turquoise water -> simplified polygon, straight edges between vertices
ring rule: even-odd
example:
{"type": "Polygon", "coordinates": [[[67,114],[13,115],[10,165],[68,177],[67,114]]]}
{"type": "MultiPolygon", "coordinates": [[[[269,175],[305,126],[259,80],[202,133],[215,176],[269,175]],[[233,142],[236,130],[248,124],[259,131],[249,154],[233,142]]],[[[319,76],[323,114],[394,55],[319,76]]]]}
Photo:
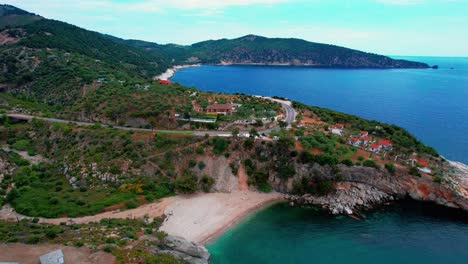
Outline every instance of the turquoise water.
{"type": "Polygon", "coordinates": [[[333,217],[314,209],[292,208],[285,203],[277,204],[260,211],[229,230],[208,246],[214,264],[240,263],[244,264],[255,263],[285,263],[358,263],[362,264],[373,263],[422,263],[426,264],[437,263],[468,263],[468,216],[463,213],[432,205],[412,202],[390,205],[384,209],[365,213],[367,219],[357,220],[347,217],[333,217]]]}
{"type": "Polygon", "coordinates": [[[306,103],[358,115],[362,117],[399,125],[407,129],[425,143],[434,147],[447,158],[468,164],[468,58],[406,57],[432,65],[436,64],[440,66],[439,70],[425,69],[401,69],[387,70],[365,69],[327,69],[300,67],[238,66],[206,66],[189,68],[178,71],[173,80],[188,86],[194,86],[202,90],[220,92],[283,96],[306,103]]]}

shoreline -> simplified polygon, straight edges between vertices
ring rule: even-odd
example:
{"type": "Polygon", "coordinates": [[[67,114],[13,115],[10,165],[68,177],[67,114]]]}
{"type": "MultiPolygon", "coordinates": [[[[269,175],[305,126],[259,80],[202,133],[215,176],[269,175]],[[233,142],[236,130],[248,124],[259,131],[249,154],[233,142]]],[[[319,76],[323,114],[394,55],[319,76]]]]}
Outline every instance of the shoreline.
{"type": "Polygon", "coordinates": [[[263,203],[259,204],[256,206],[251,208],[243,214],[238,216],[234,219],[219,229],[206,236],[205,238],[196,242],[205,246],[210,243],[213,242],[227,231],[227,230],[241,222],[241,221],[254,214],[255,214],[261,210],[276,204],[277,203],[285,202],[288,200],[282,199],[276,199],[274,200],[266,201],[263,203]]]}
{"type": "Polygon", "coordinates": [[[172,235],[179,236],[191,241],[205,245],[209,242],[217,238],[229,228],[260,208],[285,200],[283,194],[275,192],[269,193],[263,193],[248,191],[238,191],[230,193],[216,193],[196,194],[174,202],[168,206],[165,211],[166,218],[162,225],[160,230],[172,235]]]}
{"type": "Polygon", "coordinates": [[[175,75],[176,71],[180,70],[181,69],[193,67],[198,67],[202,65],[200,64],[189,64],[185,65],[177,65],[172,67],[168,69],[163,73],[153,78],[155,80],[169,80],[175,75]]]}

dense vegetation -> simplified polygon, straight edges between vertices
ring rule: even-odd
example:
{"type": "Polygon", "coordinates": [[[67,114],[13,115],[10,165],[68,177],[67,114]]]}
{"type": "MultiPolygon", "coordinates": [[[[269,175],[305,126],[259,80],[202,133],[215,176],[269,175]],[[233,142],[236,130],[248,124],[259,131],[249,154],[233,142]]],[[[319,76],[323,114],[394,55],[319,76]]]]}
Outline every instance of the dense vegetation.
{"type": "Polygon", "coordinates": [[[161,45],[142,41],[128,40],[130,41],[116,40],[136,47],[145,48],[157,54],[163,53],[180,63],[220,63],[224,62],[238,64],[280,64],[305,65],[327,67],[338,67],[353,68],[357,67],[384,68],[427,68],[428,64],[401,60],[395,60],[385,56],[373,54],[331,45],[310,42],[299,39],[268,38],[254,35],[248,35],[235,39],[228,39],[212,40],[196,43],[190,46],[168,45],[161,45]]]}

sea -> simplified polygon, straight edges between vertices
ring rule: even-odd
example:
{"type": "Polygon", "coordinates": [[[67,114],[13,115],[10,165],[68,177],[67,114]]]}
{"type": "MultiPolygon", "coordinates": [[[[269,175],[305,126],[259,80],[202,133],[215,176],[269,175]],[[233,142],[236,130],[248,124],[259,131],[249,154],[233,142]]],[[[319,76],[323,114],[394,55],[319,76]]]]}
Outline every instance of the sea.
{"type": "Polygon", "coordinates": [[[403,201],[383,208],[364,213],[365,218],[358,220],[345,216],[331,216],[315,208],[305,208],[291,207],[286,203],[277,204],[254,213],[207,245],[208,249],[211,254],[211,264],[261,264],[265,263],[278,264],[330,264],[334,263],[385,264],[414,264],[418,263],[431,264],[466,264],[468,259],[468,214],[459,211],[424,203],[409,201],[403,201]]]}
{"type": "MultiPolygon", "coordinates": [[[[468,164],[468,58],[444,57],[393,57],[425,62],[431,65],[438,65],[440,69],[334,69],[279,66],[204,66],[181,69],[172,77],[173,81],[207,91],[285,97],[308,104],[332,109],[404,127],[424,143],[433,147],[447,159],[468,164]]],[[[439,263],[468,263],[468,217],[465,212],[441,207],[430,203],[404,201],[366,212],[360,220],[342,216],[331,216],[317,208],[292,208],[284,203],[273,205],[252,214],[206,246],[212,255],[211,264],[243,263],[271,263],[275,264],[300,263],[357,263],[361,264],[382,263],[434,264],[439,263]]]]}
{"type": "Polygon", "coordinates": [[[468,57],[398,57],[394,58],[413,60],[439,66],[439,69],[337,69],[283,66],[204,66],[187,68],[177,71],[172,80],[187,86],[193,86],[201,90],[217,92],[272,96],[281,96],[308,104],[332,109],[366,118],[397,125],[406,129],[424,143],[433,147],[447,159],[468,164],[468,57]]]}

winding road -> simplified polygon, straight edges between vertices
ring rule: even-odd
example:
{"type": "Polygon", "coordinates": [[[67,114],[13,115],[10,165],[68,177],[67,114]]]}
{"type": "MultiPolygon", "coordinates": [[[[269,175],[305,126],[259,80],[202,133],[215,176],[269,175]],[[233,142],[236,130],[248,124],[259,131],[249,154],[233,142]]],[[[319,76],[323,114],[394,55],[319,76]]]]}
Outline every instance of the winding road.
{"type": "MultiPolygon", "coordinates": [[[[121,130],[127,130],[151,132],[162,133],[177,134],[182,133],[186,133],[197,136],[206,136],[204,135],[215,136],[228,137],[232,136],[232,132],[228,131],[224,131],[208,130],[204,131],[186,130],[156,130],[152,129],[138,128],[119,126],[111,126],[114,128],[121,130]]],[[[49,118],[30,115],[13,113],[7,113],[6,115],[10,118],[18,120],[30,121],[34,119],[42,120],[55,123],[72,123],[76,124],[80,126],[92,126],[97,123],[67,120],[54,118],[49,118]]],[[[296,117],[296,114],[290,102],[276,99],[270,99],[279,103],[280,103],[285,111],[285,121],[288,127],[293,123],[296,117]]],[[[258,131],[259,133],[263,133],[267,134],[273,131],[281,129],[277,125],[276,127],[268,129],[258,131]]],[[[248,133],[248,131],[241,131],[241,133],[248,133]]],[[[101,125],[105,127],[110,127],[107,125],[101,125]]]]}

